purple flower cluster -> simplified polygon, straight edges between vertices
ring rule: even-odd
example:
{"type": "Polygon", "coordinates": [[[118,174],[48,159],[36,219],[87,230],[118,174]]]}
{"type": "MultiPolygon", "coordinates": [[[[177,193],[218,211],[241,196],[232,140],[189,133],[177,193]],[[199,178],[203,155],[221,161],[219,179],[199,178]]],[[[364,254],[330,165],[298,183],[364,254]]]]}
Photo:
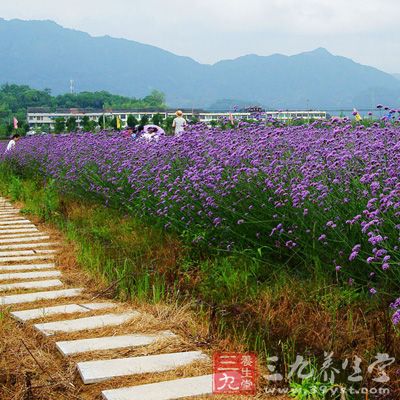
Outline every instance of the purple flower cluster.
{"type": "Polygon", "coordinates": [[[389,306],[395,311],[392,317],[393,324],[395,325],[395,326],[400,324],[400,298],[399,298],[389,306]]]}
{"type": "Polygon", "coordinates": [[[137,141],[120,136],[116,133],[78,134],[33,137],[20,141],[14,151],[3,158],[18,172],[53,179],[59,190],[86,198],[94,198],[108,205],[121,208],[177,233],[193,245],[215,250],[254,250],[280,260],[285,256],[293,265],[315,265],[316,261],[344,282],[363,284],[374,293],[389,292],[395,297],[400,291],[399,245],[400,229],[400,127],[392,125],[354,126],[349,122],[339,120],[300,126],[269,126],[261,123],[251,124],[242,121],[237,128],[223,130],[195,124],[181,137],[161,137],[158,142],[137,141]]]}

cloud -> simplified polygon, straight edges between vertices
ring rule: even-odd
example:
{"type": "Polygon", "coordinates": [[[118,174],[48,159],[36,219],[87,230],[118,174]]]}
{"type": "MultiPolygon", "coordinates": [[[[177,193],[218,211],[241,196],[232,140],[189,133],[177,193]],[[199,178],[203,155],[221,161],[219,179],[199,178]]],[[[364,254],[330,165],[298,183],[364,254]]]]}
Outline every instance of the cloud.
{"type": "Polygon", "coordinates": [[[400,13],[400,2],[396,0],[227,0],[117,0],[106,0],[19,0],[2,5],[1,16],[8,18],[37,19],[52,19],[64,26],[86,31],[94,35],[107,35],[123,37],[155,45],[206,62],[210,62],[229,57],[236,57],[248,53],[269,54],[275,52],[287,54],[308,50],[314,47],[325,46],[335,53],[353,57],[360,62],[369,63],[388,70],[400,71],[396,55],[399,51],[400,40],[398,20],[400,13]]]}

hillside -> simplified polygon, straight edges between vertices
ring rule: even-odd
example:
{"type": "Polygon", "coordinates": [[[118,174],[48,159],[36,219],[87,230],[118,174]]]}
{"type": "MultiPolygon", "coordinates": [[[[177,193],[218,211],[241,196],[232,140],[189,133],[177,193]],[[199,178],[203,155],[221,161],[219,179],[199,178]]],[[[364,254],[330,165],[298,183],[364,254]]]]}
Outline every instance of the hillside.
{"type": "Polygon", "coordinates": [[[70,78],[74,79],[77,91],[94,91],[103,90],[126,96],[143,97],[155,89],[165,92],[168,105],[185,107],[207,107],[223,99],[260,103],[267,107],[280,108],[299,107],[304,108],[373,107],[379,102],[394,104],[400,100],[400,81],[393,76],[371,67],[358,64],[349,59],[333,55],[323,48],[293,56],[276,55],[266,56],[247,55],[233,60],[225,60],[212,65],[201,64],[190,58],[179,56],[159,48],[132,41],[107,37],[93,37],[86,33],[64,28],[51,21],[0,20],[0,83],[10,83],[27,84],[39,89],[49,88],[56,94],[68,92],[70,78]]]}

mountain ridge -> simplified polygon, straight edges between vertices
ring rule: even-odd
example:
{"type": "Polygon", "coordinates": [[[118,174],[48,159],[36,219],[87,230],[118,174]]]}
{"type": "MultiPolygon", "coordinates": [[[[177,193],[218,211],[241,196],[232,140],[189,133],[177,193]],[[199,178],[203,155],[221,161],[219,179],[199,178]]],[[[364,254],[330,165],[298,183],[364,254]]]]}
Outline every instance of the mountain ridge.
{"type": "Polygon", "coordinates": [[[110,36],[93,36],[85,32],[63,27],[51,20],[39,21],[7,20],[0,18],[0,60],[7,60],[0,63],[0,83],[13,83],[26,84],[42,89],[49,87],[55,94],[68,92],[69,79],[74,79],[78,91],[88,91],[105,90],[126,96],[143,97],[155,88],[166,93],[168,105],[185,107],[206,107],[223,99],[249,101],[269,107],[291,108],[373,107],[378,103],[392,104],[400,101],[400,81],[394,76],[372,67],[359,64],[348,58],[332,54],[322,47],[294,55],[275,54],[267,56],[248,54],[233,59],[221,60],[213,64],[202,64],[189,57],[178,55],[158,47],[122,38],[114,38],[110,36]]]}

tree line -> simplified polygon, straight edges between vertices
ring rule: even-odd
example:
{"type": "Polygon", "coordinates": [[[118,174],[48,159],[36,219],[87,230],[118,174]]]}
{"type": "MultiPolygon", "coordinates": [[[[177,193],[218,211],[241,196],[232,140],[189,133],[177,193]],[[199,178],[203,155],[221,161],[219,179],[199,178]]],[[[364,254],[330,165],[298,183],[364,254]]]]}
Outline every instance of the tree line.
{"type": "MultiPolygon", "coordinates": [[[[156,108],[161,110],[165,108],[165,96],[162,92],[154,90],[148,95],[143,98],[133,98],[112,94],[106,91],[90,92],[82,92],[74,94],[65,94],[53,96],[50,89],[38,90],[25,85],[9,84],[4,84],[0,86],[0,136],[8,136],[14,131],[13,120],[14,117],[18,119],[19,123],[18,133],[23,134],[29,130],[29,126],[26,119],[27,107],[48,107],[50,111],[54,111],[58,108],[74,108],[97,109],[117,108],[126,109],[138,108],[139,109],[147,109],[156,108]]],[[[64,121],[64,128],[75,125],[72,118],[70,121],[64,121]]],[[[88,127],[96,121],[84,121],[80,124],[88,127]]],[[[112,127],[113,121],[107,121],[109,127],[112,127]]],[[[59,121],[58,129],[62,125],[62,121],[59,121]]],[[[102,126],[102,122],[98,125],[102,126]]]]}

